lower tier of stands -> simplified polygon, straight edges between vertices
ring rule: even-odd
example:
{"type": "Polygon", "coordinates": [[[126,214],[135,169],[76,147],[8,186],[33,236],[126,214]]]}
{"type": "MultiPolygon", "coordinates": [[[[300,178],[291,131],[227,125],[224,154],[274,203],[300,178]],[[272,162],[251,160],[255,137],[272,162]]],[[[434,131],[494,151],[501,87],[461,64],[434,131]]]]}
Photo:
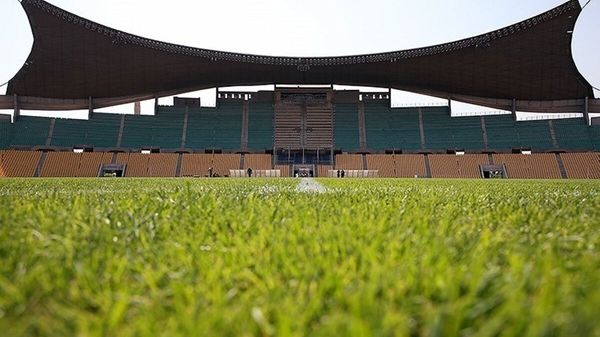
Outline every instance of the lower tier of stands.
{"type": "MultiPolygon", "coordinates": [[[[66,152],[17,151],[0,151],[0,177],[98,177],[104,165],[115,165],[124,167],[124,177],[202,177],[211,174],[215,176],[228,176],[231,170],[280,170],[282,177],[288,177],[293,173],[292,165],[275,165],[272,155],[258,154],[203,154],[154,153],[148,154],[134,153],[88,152],[80,153],[66,152]]],[[[335,165],[315,165],[315,175],[324,177],[332,170],[360,171],[365,170],[377,172],[379,177],[402,178],[460,178],[471,179],[482,178],[482,169],[489,166],[502,167],[508,179],[600,179],[600,154],[591,152],[551,154],[547,153],[521,154],[468,154],[464,155],[412,154],[378,155],[340,154],[335,157],[335,165]]]]}

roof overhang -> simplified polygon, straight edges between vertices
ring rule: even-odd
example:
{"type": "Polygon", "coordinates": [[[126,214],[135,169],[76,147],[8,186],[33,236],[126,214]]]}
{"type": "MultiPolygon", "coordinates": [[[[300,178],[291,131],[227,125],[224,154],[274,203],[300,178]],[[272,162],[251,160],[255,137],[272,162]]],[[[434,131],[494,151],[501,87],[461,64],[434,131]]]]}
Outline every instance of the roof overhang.
{"type": "MultiPolygon", "coordinates": [[[[376,54],[334,57],[281,57],[240,54],[181,46],[143,38],[116,30],[77,16],[41,0],[22,0],[22,5],[29,19],[34,37],[32,52],[23,67],[9,83],[7,95],[26,97],[29,104],[43,110],[52,110],[87,107],[91,96],[96,107],[102,107],[216,87],[261,85],[280,83],[366,86],[390,88],[472,102],[501,109],[514,100],[525,106],[550,106],[548,102],[567,102],[580,101],[594,96],[592,87],[577,70],[571,53],[572,33],[582,8],[577,0],[570,1],[535,17],[489,33],[450,43],[423,48],[376,54]]],[[[552,112],[542,108],[540,112],[552,112]]]]}

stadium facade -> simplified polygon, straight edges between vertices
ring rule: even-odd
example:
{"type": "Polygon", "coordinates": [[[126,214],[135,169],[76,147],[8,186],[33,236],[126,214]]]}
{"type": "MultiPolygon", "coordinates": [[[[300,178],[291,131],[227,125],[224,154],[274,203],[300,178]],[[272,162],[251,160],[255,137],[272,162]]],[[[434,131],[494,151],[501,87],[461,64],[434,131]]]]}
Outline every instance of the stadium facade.
{"type": "Polygon", "coordinates": [[[600,113],[600,100],[594,98],[593,88],[577,70],[571,53],[572,33],[582,9],[578,1],[570,1],[535,17],[489,33],[451,43],[416,49],[376,54],[336,57],[275,57],[223,52],[181,46],[147,39],[111,29],[65,11],[42,0],[22,0],[34,34],[33,48],[24,66],[9,83],[6,96],[0,96],[0,109],[14,109],[14,119],[0,118],[0,176],[97,176],[109,171],[128,176],[202,176],[212,167],[218,175],[235,175],[252,166],[259,175],[288,175],[306,171],[323,176],[342,168],[355,176],[426,177],[485,177],[499,173],[510,178],[600,178],[600,125],[588,125],[589,113],[600,113]],[[509,111],[508,115],[451,117],[450,106],[391,108],[389,91],[374,93],[333,90],[333,84],[397,89],[509,111]],[[248,92],[217,92],[217,107],[203,107],[199,99],[175,99],[172,106],[158,106],[158,98],[202,89],[275,83],[274,91],[248,92]],[[99,111],[108,107],[155,98],[157,108],[153,116],[104,114],[99,111]],[[21,116],[20,110],[69,110],[90,109],[89,121],[21,116]],[[582,114],[582,118],[517,122],[516,111],[582,114]],[[285,85],[313,85],[295,89],[285,85]]]}

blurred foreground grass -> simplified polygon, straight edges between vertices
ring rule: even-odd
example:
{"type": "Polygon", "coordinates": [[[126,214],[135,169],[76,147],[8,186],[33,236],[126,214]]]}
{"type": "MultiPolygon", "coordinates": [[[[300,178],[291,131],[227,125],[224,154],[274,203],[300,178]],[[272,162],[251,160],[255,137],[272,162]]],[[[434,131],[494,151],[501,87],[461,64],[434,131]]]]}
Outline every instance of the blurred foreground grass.
{"type": "Polygon", "coordinates": [[[299,180],[155,180],[38,179],[32,180],[0,180],[0,335],[5,336],[507,336],[600,336],[600,182],[550,181],[338,180],[318,180],[330,190],[324,194],[305,194],[294,191],[299,180]]]}

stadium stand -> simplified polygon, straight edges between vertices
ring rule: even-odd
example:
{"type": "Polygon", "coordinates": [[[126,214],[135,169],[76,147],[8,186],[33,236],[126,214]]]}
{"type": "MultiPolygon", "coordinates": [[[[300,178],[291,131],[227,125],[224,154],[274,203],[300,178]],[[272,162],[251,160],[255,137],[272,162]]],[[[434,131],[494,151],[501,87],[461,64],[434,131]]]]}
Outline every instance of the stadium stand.
{"type": "Polygon", "coordinates": [[[4,149],[10,147],[13,136],[13,124],[11,124],[10,116],[6,116],[0,115],[0,128],[0,149],[4,149]]]}
{"type": "Polygon", "coordinates": [[[6,177],[5,169],[3,164],[4,156],[6,151],[2,150],[0,150],[0,178],[6,177]]]}
{"type": "Polygon", "coordinates": [[[222,177],[225,177],[229,175],[229,170],[234,169],[241,169],[240,167],[241,155],[237,154],[215,154],[213,160],[213,168],[215,173],[222,177]]]}
{"type": "Polygon", "coordinates": [[[244,169],[252,168],[254,170],[269,170],[273,169],[272,160],[272,155],[264,154],[246,154],[244,157],[244,169]]]}
{"type": "Polygon", "coordinates": [[[248,150],[261,150],[273,148],[273,122],[275,111],[272,103],[256,102],[258,103],[251,102],[249,112],[248,141],[248,150]]]}
{"type": "Polygon", "coordinates": [[[363,166],[362,155],[346,154],[341,154],[336,156],[335,165],[335,169],[352,170],[362,170],[363,166]]]}
{"type": "Polygon", "coordinates": [[[485,116],[485,122],[489,144],[489,149],[500,151],[503,150],[509,150],[516,146],[517,147],[521,146],[514,141],[519,139],[519,138],[512,115],[497,115],[495,116],[485,116]]]}
{"type": "Polygon", "coordinates": [[[561,156],[569,179],[600,179],[600,156],[596,153],[563,153],[561,156]]]}
{"type": "Polygon", "coordinates": [[[120,125],[121,116],[117,114],[98,113],[92,115],[92,118],[88,120],[66,119],[56,119],[51,144],[54,146],[63,147],[86,146],[102,148],[109,148],[116,147],[120,125]]]}
{"type": "Polygon", "coordinates": [[[358,107],[356,103],[351,104],[344,103],[340,104],[336,104],[334,108],[335,113],[334,116],[334,145],[336,149],[342,149],[346,151],[354,151],[360,148],[359,142],[358,115],[358,107]]]}
{"type": "Polygon", "coordinates": [[[573,151],[584,150],[588,150],[593,148],[593,146],[588,126],[582,118],[575,118],[573,119],[561,119],[553,120],[553,122],[555,133],[560,149],[573,151]]]}
{"type": "Polygon", "coordinates": [[[317,177],[328,177],[328,172],[331,170],[333,170],[333,166],[327,165],[318,165],[317,168],[317,177]]]}
{"type": "Polygon", "coordinates": [[[471,154],[467,155],[430,155],[429,157],[431,168],[433,178],[482,178],[480,166],[489,164],[488,156],[483,154],[471,154]]]}
{"type": "Polygon", "coordinates": [[[435,107],[423,109],[423,119],[426,144],[426,148],[432,150],[460,149],[465,150],[479,150],[484,148],[483,134],[480,117],[451,117],[448,107],[435,107]]]}
{"type": "Polygon", "coordinates": [[[20,116],[17,123],[13,123],[13,138],[10,145],[35,147],[36,146],[45,146],[48,136],[51,119],[42,117],[20,116]]]}
{"type": "Polygon", "coordinates": [[[136,149],[146,147],[155,147],[163,149],[179,149],[181,146],[185,109],[170,107],[168,112],[161,108],[162,112],[154,116],[140,115],[126,115],[121,146],[125,148],[136,149]]]}
{"type": "Polygon", "coordinates": [[[108,152],[85,152],[81,154],[79,166],[76,177],[97,177],[99,173],[100,167],[104,164],[109,164],[112,160],[113,154],[108,152]]]}
{"type": "Polygon", "coordinates": [[[396,177],[401,178],[427,177],[425,163],[425,155],[407,154],[400,155],[394,155],[396,177]]]}
{"type": "Polygon", "coordinates": [[[49,152],[44,162],[41,172],[40,177],[76,177],[79,165],[81,154],[70,152],[49,152]]]}
{"type": "Polygon", "coordinates": [[[551,136],[548,121],[520,121],[515,123],[518,136],[518,144],[512,147],[529,148],[536,151],[541,151],[550,150],[554,148],[553,142],[551,136]]]}
{"type": "Polygon", "coordinates": [[[390,108],[389,101],[385,100],[377,101],[365,101],[365,115],[367,146],[371,149],[380,150],[392,149],[405,150],[419,150],[421,147],[420,140],[419,113],[417,108],[390,108]]]}
{"type": "Polygon", "coordinates": [[[34,151],[6,151],[2,157],[1,167],[0,171],[3,171],[6,177],[34,177],[35,175],[38,164],[42,155],[42,152],[34,151]]]}
{"type": "Polygon", "coordinates": [[[307,133],[303,143],[305,148],[310,149],[327,149],[332,147],[333,143],[333,108],[329,105],[308,105],[306,108],[306,115],[305,124],[307,133]]]}
{"type": "Polygon", "coordinates": [[[207,176],[210,168],[213,167],[213,154],[184,154],[183,157],[181,174],[185,177],[194,177],[198,176],[202,177],[207,176]]]}
{"type": "Polygon", "coordinates": [[[148,177],[175,177],[176,175],[177,162],[179,157],[179,155],[175,153],[162,153],[158,154],[150,154],[148,162],[148,177]]]}
{"type": "Polygon", "coordinates": [[[379,177],[387,177],[392,178],[398,176],[396,175],[395,160],[394,155],[367,155],[366,157],[368,170],[375,170],[379,171],[379,177]]]}
{"type": "Polygon", "coordinates": [[[243,103],[240,101],[219,100],[217,103],[217,108],[203,107],[199,109],[190,109],[186,141],[186,148],[195,149],[211,149],[236,150],[240,148],[241,142],[242,117],[243,111],[243,103]]]}
{"type": "Polygon", "coordinates": [[[599,151],[600,151],[600,125],[593,125],[589,127],[589,132],[592,144],[594,150],[599,151]]]}
{"type": "Polygon", "coordinates": [[[276,164],[275,169],[280,171],[281,173],[281,177],[291,177],[290,165],[277,165],[276,164]]]}
{"type": "Polygon", "coordinates": [[[505,165],[508,178],[515,179],[560,179],[561,177],[560,170],[554,154],[534,154],[530,155],[516,154],[493,154],[494,164],[501,165],[505,165]]]}

